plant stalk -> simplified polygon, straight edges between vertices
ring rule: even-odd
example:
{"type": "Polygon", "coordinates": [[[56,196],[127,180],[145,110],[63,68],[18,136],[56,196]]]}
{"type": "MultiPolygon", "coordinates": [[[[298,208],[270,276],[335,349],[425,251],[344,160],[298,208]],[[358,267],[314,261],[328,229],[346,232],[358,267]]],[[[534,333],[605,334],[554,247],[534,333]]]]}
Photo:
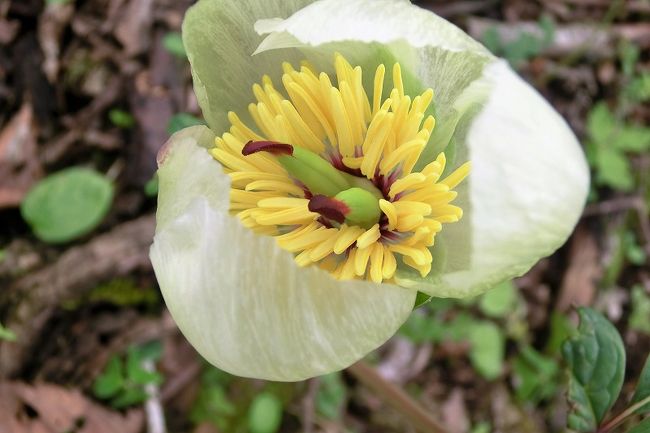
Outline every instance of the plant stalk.
{"type": "Polygon", "coordinates": [[[625,410],[598,428],[597,433],[608,433],[624,421],[627,417],[631,415],[639,409],[650,402],[650,395],[644,399],[640,401],[629,407],[625,410]]]}
{"type": "Polygon", "coordinates": [[[357,380],[370,389],[375,392],[387,403],[403,415],[420,433],[450,433],[437,421],[420,405],[414,400],[403,390],[399,387],[383,378],[376,370],[363,361],[360,361],[347,368],[347,371],[354,376],[357,380]]]}

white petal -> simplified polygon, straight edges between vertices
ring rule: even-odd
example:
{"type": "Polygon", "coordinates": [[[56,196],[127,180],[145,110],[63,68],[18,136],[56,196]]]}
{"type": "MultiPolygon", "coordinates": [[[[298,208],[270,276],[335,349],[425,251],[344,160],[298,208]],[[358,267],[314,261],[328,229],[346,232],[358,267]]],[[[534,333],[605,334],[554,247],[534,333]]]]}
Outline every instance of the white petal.
{"type": "MultiPolygon", "coordinates": [[[[264,18],[284,18],[314,0],[261,1],[257,0],[202,0],[189,9],[183,22],[183,39],[191,66],[195,91],[205,119],[213,130],[221,134],[229,127],[226,118],[227,111],[234,110],[243,118],[247,118],[247,106],[252,100],[252,85],[260,81],[263,74],[269,74],[277,78],[281,72],[281,62],[274,53],[250,57],[262,38],[254,32],[253,27],[256,20],[264,18]]],[[[297,60],[287,56],[285,61],[297,60]]]]}
{"type": "Polygon", "coordinates": [[[410,314],[415,298],[415,291],[389,285],[378,285],[363,281],[339,282],[315,267],[301,268],[296,266],[291,254],[279,248],[271,237],[253,234],[228,213],[229,180],[220,167],[195,140],[206,132],[199,127],[172,138],[159,173],[159,223],[151,252],[151,258],[166,303],[179,327],[190,342],[206,359],[218,367],[236,375],[274,380],[295,381],[345,368],[389,339],[410,314]]]}
{"type": "Polygon", "coordinates": [[[579,219],[588,193],[589,171],[581,148],[570,128],[551,106],[530,86],[514,73],[505,62],[501,61],[486,67],[483,79],[493,87],[486,106],[473,120],[466,140],[468,155],[473,164],[468,183],[469,203],[461,223],[445,226],[440,239],[448,250],[442,276],[423,282],[411,277],[404,277],[397,282],[436,296],[453,297],[470,296],[488,289],[499,282],[523,274],[541,258],[551,254],[565,242],[579,219]],[[453,250],[455,246],[469,243],[469,252],[453,250]]]}
{"type": "Polygon", "coordinates": [[[347,41],[376,42],[384,44],[402,40],[415,47],[435,46],[448,51],[468,51],[489,55],[488,51],[480,44],[454,25],[429,11],[413,5],[409,1],[397,0],[321,0],[299,10],[286,20],[260,20],[255,25],[255,30],[262,34],[270,34],[259,47],[258,52],[276,48],[275,38],[282,38],[283,32],[291,35],[302,44],[315,46],[338,41],[347,41]]]}
{"type": "MultiPolygon", "coordinates": [[[[268,34],[255,53],[267,54],[279,49],[278,56],[286,55],[293,49],[300,52],[320,71],[332,73],[333,52],[342,53],[351,64],[362,66],[365,74],[366,90],[370,93],[372,89],[372,78],[377,64],[384,63],[387,67],[387,82],[391,82],[391,68],[394,62],[400,62],[405,86],[405,92],[413,97],[428,88],[433,89],[435,95],[430,114],[434,114],[438,123],[417,167],[421,168],[436,157],[438,153],[446,149],[462,118],[481,100],[473,99],[460,110],[457,101],[468,87],[481,76],[483,67],[496,59],[483,46],[454,25],[431,12],[401,0],[322,0],[305,7],[284,20],[275,19],[258,21],[254,27],[260,34],[268,34]]],[[[448,159],[449,165],[454,167],[454,161],[448,159]]]]}

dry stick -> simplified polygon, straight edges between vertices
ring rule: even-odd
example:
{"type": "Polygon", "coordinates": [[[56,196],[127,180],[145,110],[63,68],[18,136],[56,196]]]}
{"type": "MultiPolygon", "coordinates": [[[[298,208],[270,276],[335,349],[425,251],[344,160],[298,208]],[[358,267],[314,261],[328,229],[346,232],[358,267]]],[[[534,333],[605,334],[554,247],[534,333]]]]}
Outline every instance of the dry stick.
{"type": "Polygon", "coordinates": [[[621,413],[610,420],[597,430],[597,433],[606,433],[610,431],[624,421],[627,417],[631,415],[639,409],[649,403],[650,403],[650,396],[649,396],[629,407],[621,413]]]}
{"type": "Polygon", "coordinates": [[[154,215],[145,215],[134,220],[123,223],[115,227],[109,232],[96,236],[84,244],[69,248],[54,262],[37,271],[32,272],[13,282],[8,288],[0,290],[0,297],[12,295],[6,302],[11,302],[6,325],[16,333],[18,338],[14,343],[0,341],[0,379],[17,375],[34,348],[31,346],[42,332],[56,309],[62,302],[82,296],[98,283],[119,276],[125,275],[137,269],[151,269],[148,253],[154,234],[154,215]]]}
{"type": "Polygon", "coordinates": [[[448,431],[404,391],[399,387],[383,378],[376,370],[363,361],[359,361],[348,368],[347,371],[353,375],[356,379],[375,392],[387,403],[403,415],[409,420],[417,430],[423,433],[448,433],[448,431]]]}

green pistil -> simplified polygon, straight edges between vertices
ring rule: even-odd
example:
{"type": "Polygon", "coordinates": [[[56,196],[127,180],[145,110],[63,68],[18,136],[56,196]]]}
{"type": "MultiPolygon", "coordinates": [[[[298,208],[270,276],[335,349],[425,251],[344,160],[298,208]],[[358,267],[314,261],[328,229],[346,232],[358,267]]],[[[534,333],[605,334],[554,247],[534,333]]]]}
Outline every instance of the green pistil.
{"type": "Polygon", "coordinates": [[[291,155],[282,155],[278,156],[277,160],[287,171],[290,175],[300,181],[310,190],[312,194],[321,194],[331,197],[342,191],[347,189],[351,186],[341,172],[335,168],[328,162],[315,153],[305,149],[295,146],[291,155]]]}
{"type": "Polygon", "coordinates": [[[357,187],[354,187],[338,193],[334,198],[342,202],[348,207],[349,211],[345,216],[346,223],[349,225],[356,225],[368,229],[378,222],[381,215],[378,199],[373,193],[365,189],[357,187]]]}
{"type": "Polygon", "coordinates": [[[298,180],[308,188],[313,197],[310,203],[310,209],[337,223],[345,222],[350,225],[354,225],[369,229],[380,220],[381,212],[378,200],[385,198],[370,180],[352,175],[338,170],[317,154],[303,148],[283,143],[270,141],[249,141],[241,151],[245,156],[259,152],[265,152],[275,155],[278,161],[292,177],[298,180]]]}

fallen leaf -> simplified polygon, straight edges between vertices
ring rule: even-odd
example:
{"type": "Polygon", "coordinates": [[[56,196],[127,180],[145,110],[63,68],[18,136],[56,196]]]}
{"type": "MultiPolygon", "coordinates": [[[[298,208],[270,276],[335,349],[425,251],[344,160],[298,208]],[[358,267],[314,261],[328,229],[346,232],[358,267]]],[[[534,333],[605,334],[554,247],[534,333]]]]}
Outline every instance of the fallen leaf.
{"type": "Polygon", "coordinates": [[[469,431],[470,427],[470,421],[462,389],[458,388],[454,388],[446,401],[441,405],[442,419],[442,423],[448,428],[449,432],[456,433],[463,433],[469,431]]]}
{"type": "Polygon", "coordinates": [[[595,295],[596,289],[596,282],[601,274],[602,269],[599,263],[599,250],[595,239],[588,229],[583,227],[579,227],[573,236],[569,253],[569,266],[563,277],[560,292],[556,306],[556,310],[562,312],[568,311],[573,306],[586,306],[591,305],[595,295]]]}
{"type": "Polygon", "coordinates": [[[115,30],[115,36],[124,47],[125,51],[128,55],[136,55],[145,51],[149,48],[151,41],[151,27],[153,23],[153,0],[133,0],[123,9],[124,13],[118,21],[115,30]]]}
{"type": "Polygon", "coordinates": [[[78,433],[137,433],[142,429],[144,418],[141,409],[134,409],[123,415],[107,409],[90,401],[78,390],[70,390],[56,385],[46,384],[30,385],[18,382],[0,383],[0,431],[6,431],[14,433],[58,433],[66,431],[74,431],[78,433]]]}
{"type": "Polygon", "coordinates": [[[42,176],[43,172],[37,154],[35,123],[33,121],[33,109],[27,102],[0,132],[0,208],[11,207],[18,205],[32,184],[42,176]]]}
{"type": "Polygon", "coordinates": [[[50,83],[55,83],[57,79],[59,70],[60,46],[62,36],[65,29],[69,24],[74,12],[74,3],[48,2],[39,22],[38,29],[38,37],[40,45],[44,55],[44,59],[42,67],[45,75],[50,83]]]}

